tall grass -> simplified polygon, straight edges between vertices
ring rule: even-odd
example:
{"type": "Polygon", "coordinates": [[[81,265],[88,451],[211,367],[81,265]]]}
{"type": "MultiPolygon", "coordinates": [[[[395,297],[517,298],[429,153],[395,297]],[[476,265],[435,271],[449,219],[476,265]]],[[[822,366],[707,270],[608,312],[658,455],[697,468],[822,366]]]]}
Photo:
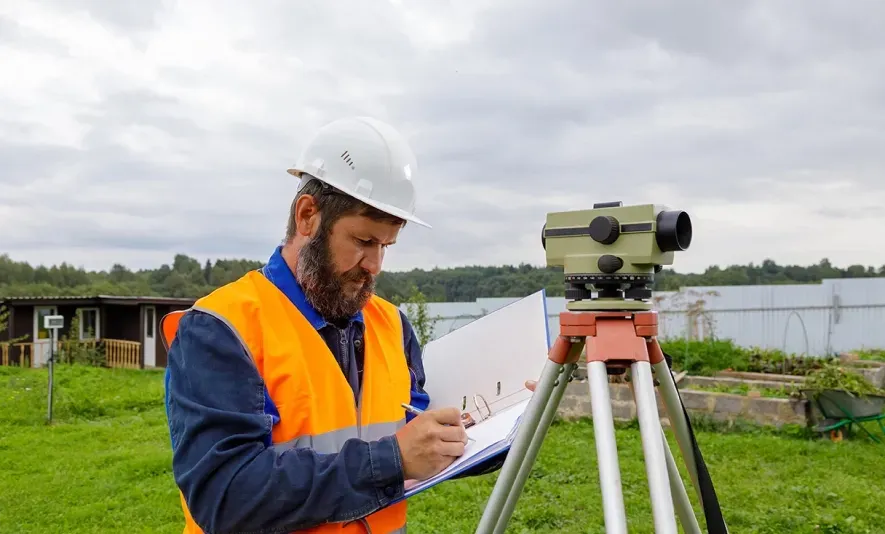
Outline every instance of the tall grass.
{"type": "MultiPolygon", "coordinates": [[[[171,453],[163,406],[163,375],[161,371],[125,370],[63,365],[57,368],[54,424],[45,425],[46,369],[0,368],[0,532],[22,534],[41,533],[90,534],[128,532],[180,534],[184,522],[171,469],[171,453]]],[[[838,443],[776,434],[767,430],[716,432],[699,422],[694,427],[731,531],[751,534],[795,533],[806,534],[837,533],[870,534],[882,532],[882,503],[885,498],[885,463],[881,462],[882,446],[865,438],[838,443]]],[[[571,533],[604,532],[592,422],[556,423],[552,428],[517,507],[508,532],[571,533]]],[[[449,481],[410,500],[410,532],[459,534],[474,531],[497,475],[449,481]]],[[[653,529],[640,436],[635,425],[617,425],[618,448],[630,533],[651,534],[653,529]]],[[[666,437],[679,462],[678,450],[670,432],[666,437]]],[[[692,502],[697,501],[689,485],[692,502]]]]}
{"type": "MultiPolygon", "coordinates": [[[[154,370],[112,369],[75,365],[54,365],[53,380],[53,420],[60,422],[86,421],[126,415],[134,415],[156,408],[162,408],[164,392],[162,371],[154,370]]],[[[42,425],[46,423],[48,394],[48,373],[47,369],[33,370],[23,370],[12,367],[0,367],[0,424],[23,426],[42,425]]]]}

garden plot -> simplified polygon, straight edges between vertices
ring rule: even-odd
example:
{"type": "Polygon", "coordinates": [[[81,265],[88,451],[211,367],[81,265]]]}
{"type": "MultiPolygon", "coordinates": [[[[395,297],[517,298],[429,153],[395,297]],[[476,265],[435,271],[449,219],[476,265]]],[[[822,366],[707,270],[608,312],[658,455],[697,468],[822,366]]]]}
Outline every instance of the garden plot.
{"type": "MultiPolygon", "coordinates": [[[[823,392],[844,391],[851,397],[875,399],[875,395],[885,395],[885,353],[875,352],[846,354],[836,358],[797,357],[779,352],[736,347],[727,340],[690,341],[679,340],[661,343],[664,349],[673,359],[674,372],[683,402],[690,416],[731,424],[741,422],[773,426],[796,425],[812,428],[824,419],[815,402],[809,402],[809,395],[818,395],[823,392]]],[[[585,370],[580,368],[568,388],[559,413],[566,418],[589,417],[591,413],[585,370]]],[[[609,388],[614,417],[619,420],[631,420],[637,416],[630,385],[614,376],[609,388]]],[[[666,424],[662,400],[658,397],[662,420],[666,424]]]]}

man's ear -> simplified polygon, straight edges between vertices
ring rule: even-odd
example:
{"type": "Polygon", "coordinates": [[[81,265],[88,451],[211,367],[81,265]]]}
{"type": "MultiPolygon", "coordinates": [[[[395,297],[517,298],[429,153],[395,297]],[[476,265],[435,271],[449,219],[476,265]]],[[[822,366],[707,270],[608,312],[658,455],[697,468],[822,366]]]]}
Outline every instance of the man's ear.
{"type": "Polygon", "coordinates": [[[318,231],[320,223],[320,215],[318,206],[314,198],[310,195],[304,194],[297,199],[294,213],[297,229],[297,233],[303,236],[311,237],[318,231]]]}

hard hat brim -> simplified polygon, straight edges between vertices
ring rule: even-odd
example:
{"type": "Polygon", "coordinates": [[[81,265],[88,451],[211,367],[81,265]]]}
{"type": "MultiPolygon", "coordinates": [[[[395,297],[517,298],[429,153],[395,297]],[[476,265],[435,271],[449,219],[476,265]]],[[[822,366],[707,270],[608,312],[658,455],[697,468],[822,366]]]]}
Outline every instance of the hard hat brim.
{"type": "Polygon", "coordinates": [[[375,200],[360,194],[343,190],[342,186],[334,181],[325,178],[321,179],[318,178],[298,169],[291,168],[286,170],[290,175],[301,178],[306,175],[313,179],[317,179],[337,189],[343,193],[359,200],[370,206],[389,214],[430,229],[432,229],[431,225],[420,218],[399,208],[375,200]]]}

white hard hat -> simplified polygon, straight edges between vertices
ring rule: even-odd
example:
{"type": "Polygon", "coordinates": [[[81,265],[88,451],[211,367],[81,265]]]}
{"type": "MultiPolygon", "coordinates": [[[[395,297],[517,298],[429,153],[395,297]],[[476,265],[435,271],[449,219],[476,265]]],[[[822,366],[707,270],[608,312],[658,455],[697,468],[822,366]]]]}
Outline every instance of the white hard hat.
{"type": "Polygon", "coordinates": [[[302,185],[308,180],[315,178],[361,201],[382,211],[429,228],[429,224],[414,215],[416,203],[416,193],[413,181],[417,171],[417,161],[406,139],[391,126],[381,121],[366,117],[356,117],[336,120],[324,126],[309,140],[294,166],[286,171],[291,175],[302,178],[302,185]]]}

